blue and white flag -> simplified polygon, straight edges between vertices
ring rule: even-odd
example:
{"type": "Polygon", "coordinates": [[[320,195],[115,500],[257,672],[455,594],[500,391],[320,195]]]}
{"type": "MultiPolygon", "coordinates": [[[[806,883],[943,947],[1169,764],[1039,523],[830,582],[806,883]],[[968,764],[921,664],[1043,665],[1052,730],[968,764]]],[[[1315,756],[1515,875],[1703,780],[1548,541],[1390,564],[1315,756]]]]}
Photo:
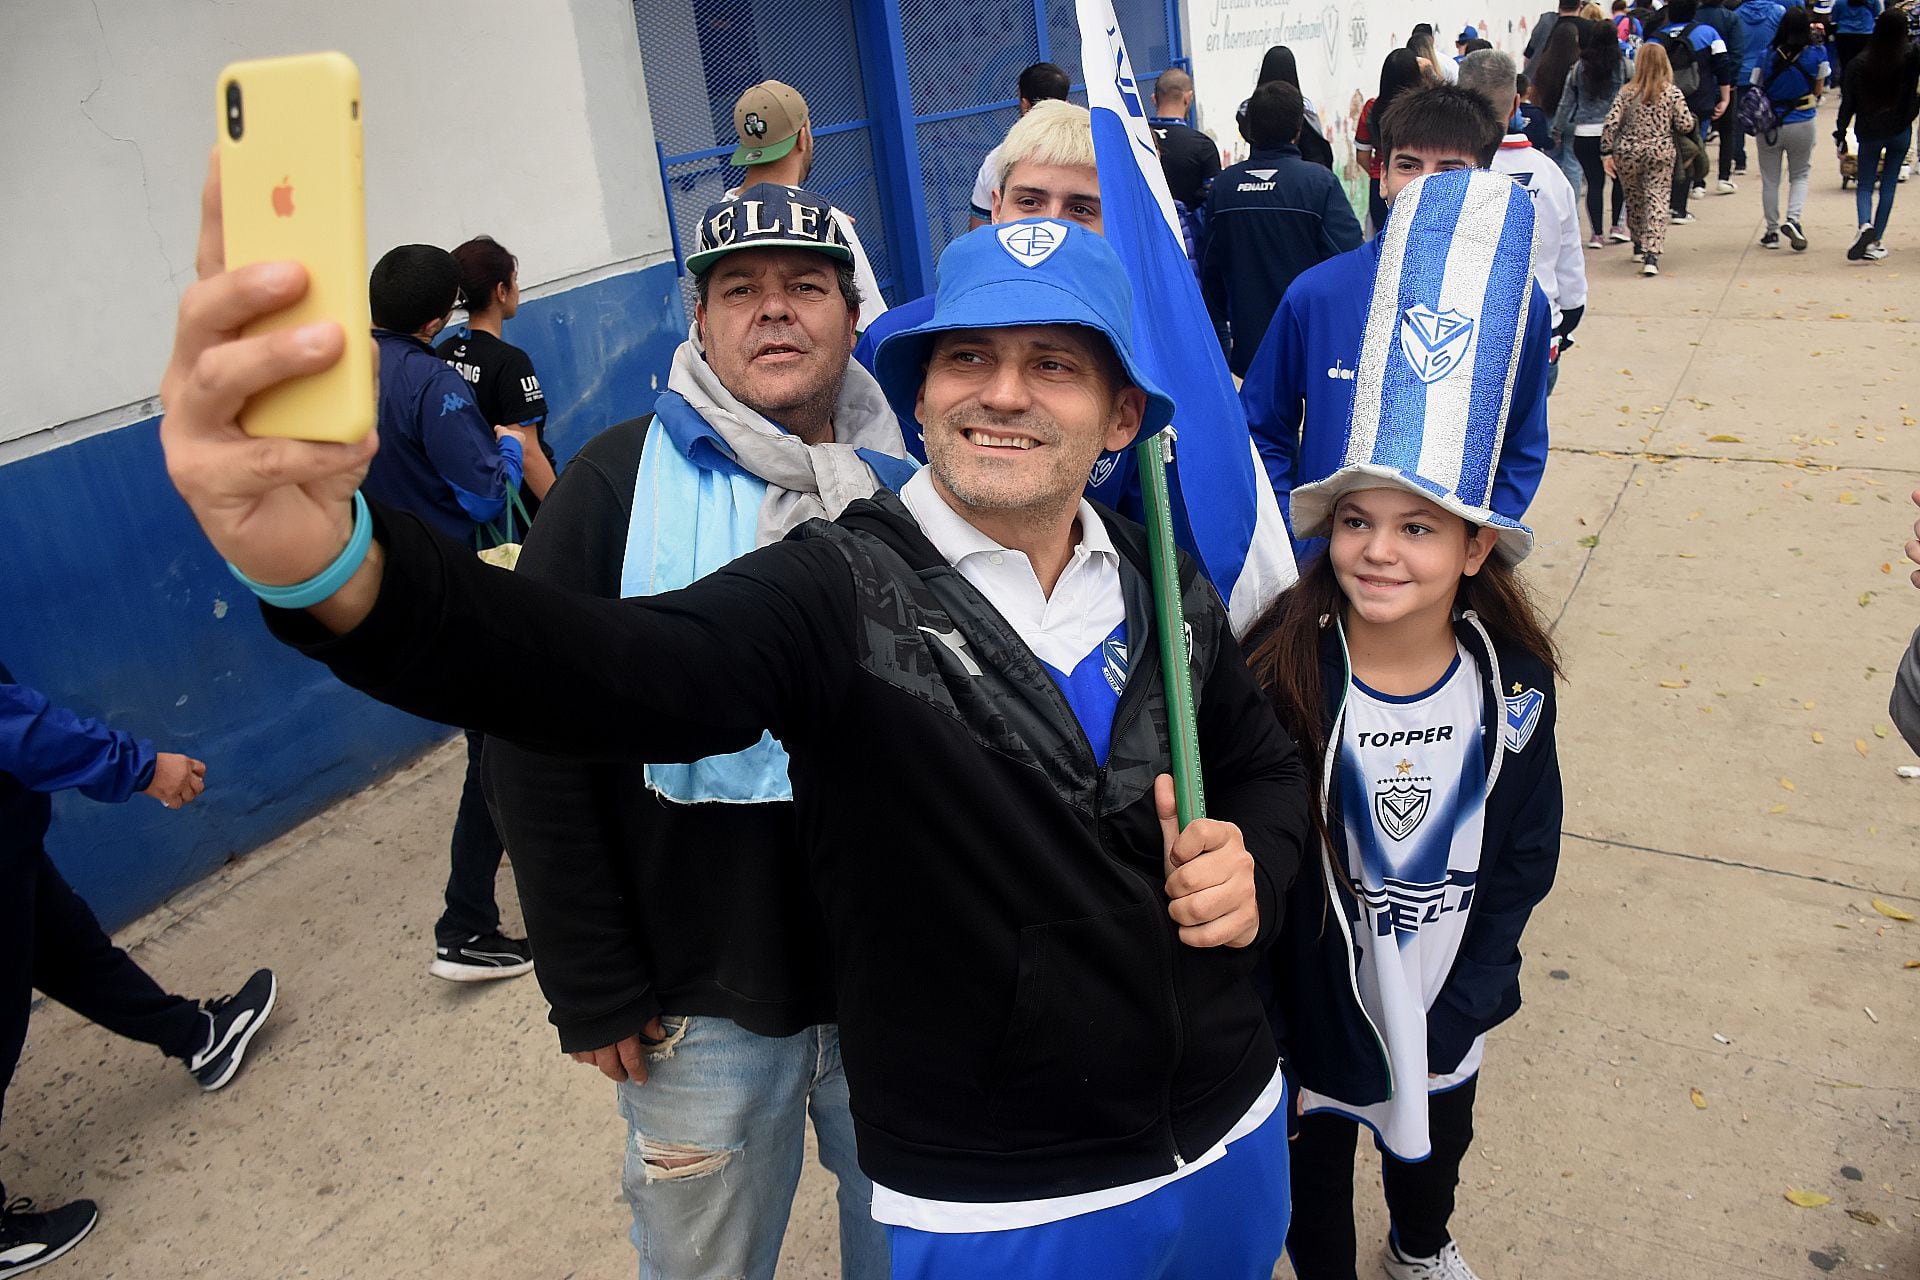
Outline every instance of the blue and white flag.
{"type": "MultiPolygon", "coordinates": [[[[1233,629],[1243,635],[1270,602],[1298,579],[1289,535],[1254,448],[1245,415],[1184,249],[1179,223],[1110,0],[1076,0],[1100,186],[1105,238],[1118,254],[1132,283],[1134,347],[1146,373],[1175,400],[1175,461],[1169,472],[1176,540],[1197,559],[1228,605],[1233,629]]],[[[1131,452],[1102,457],[1089,487],[1098,497],[1134,489],[1131,452]]]]}

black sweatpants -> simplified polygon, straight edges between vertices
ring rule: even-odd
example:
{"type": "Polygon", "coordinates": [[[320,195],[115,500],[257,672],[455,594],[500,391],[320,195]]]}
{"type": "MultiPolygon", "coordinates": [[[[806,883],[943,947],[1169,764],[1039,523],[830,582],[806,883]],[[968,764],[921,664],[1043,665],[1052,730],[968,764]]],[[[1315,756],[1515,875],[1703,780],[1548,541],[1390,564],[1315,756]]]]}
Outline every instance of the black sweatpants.
{"type": "Polygon", "coordinates": [[[121,949],[114,945],[87,904],[68,885],[40,844],[0,848],[0,1110],[24,1044],[34,989],[120,1036],[156,1046],[170,1057],[185,1059],[206,1046],[210,1024],[196,1002],[165,991],[121,949]]]}
{"type": "Polygon", "coordinates": [[[1576,135],[1573,140],[1574,152],[1582,168],[1586,205],[1594,236],[1605,236],[1611,226],[1621,225],[1624,191],[1617,179],[1610,180],[1606,177],[1600,137],[1576,135]],[[1611,220],[1603,223],[1601,219],[1603,191],[1609,184],[1611,188],[1611,220]]]}
{"type": "MultiPolygon", "coordinates": [[[[1291,1148],[1292,1217],[1286,1248],[1298,1280],[1356,1280],[1357,1241],[1353,1210],[1355,1147],[1359,1125],[1354,1120],[1323,1112],[1302,1117],[1291,1148]]],[[[1455,1088],[1429,1097],[1429,1125],[1433,1153],[1423,1162],[1405,1162],[1383,1151],[1383,1186],[1395,1239],[1405,1257],[1433,1257],[1452,1239],[1449,1230],[1460,1166],[1473,1138],[1472,1114],[1478,1075],[1455,1088]]]]}
{"type": "Polygon", "coordinates": [[[466,737],[468,765],[450,843],[450,871],[444,894],[445,910],[435,926],[436,944],[455,946],[476,935],[484,935],[497,930],[500,922],[494,887],[504,848],[485,800],[481,774],[483,735],[468,731],[466,737]]]}

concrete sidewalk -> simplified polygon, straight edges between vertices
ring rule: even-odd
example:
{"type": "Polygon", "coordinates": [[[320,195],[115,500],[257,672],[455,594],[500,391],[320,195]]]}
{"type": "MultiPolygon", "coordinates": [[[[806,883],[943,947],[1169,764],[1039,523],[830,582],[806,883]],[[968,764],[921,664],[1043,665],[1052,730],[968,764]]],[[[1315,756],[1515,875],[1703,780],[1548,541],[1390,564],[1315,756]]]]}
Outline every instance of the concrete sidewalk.
{"type": "MultiPolygon", "coordinates": [[[[1531,569],[1568,658],[1559,736],[1567,799],[1561,880],[1528,932],[1525,1009],[1492,1039],[1455,1227],[1467,1257],[1487,1280],[1687,1280],[1859,1273],[1920,1277],[1920,968],[1920,927],[1875,913],[1873,899],[1920,916],[1920,785],[1894,773],[1912,759],[1884,712],[1891,671],[1920,613],[1899,561],[1920,474],[1920,337],[1910,323],[1920,282],[1920,183],[1902,189],[1884,263],[1847,264],[1854,208],[1827,152],[1818,156],[1805,255],[1758,249],[1757,169],[1737,195],[1696,200],[1697,224],[1672,230],[1658,280],[1639,279],[1621,246],[1589,254],[1593,301],[1553,403],[1555,449],[1533,518],[1541,538],[1531,569]],[[1834,1197],[1817,1209],[1788,1203],[1789,1188],[1834,1197]]],[[[102,1202],[101,1226],[51,1277],[619,1276],[634,1272],[617,1180],[624,1133],[609,1084],[560,1055],[533,981],[462,989],[425,975],[463,758],[456,744],[255,854],[128,930],[124,940],[162,981],[195,995],[230,990],[258,963],[281,972],[281,1004],[237,1082],[205,1098],[182,1071],[51,1006],[38,1011],[7,1105],[0,1166],[11,1191],[51,1203],[84,1194],[102,1202]]],[[[811,1166],[796,1209],[782,1276],[835,1275],[831,1186],[811,1166]]],[[[1362,1175],[1362,1240],[1385,1234],[1375,1185],[1362,1175]]]]}

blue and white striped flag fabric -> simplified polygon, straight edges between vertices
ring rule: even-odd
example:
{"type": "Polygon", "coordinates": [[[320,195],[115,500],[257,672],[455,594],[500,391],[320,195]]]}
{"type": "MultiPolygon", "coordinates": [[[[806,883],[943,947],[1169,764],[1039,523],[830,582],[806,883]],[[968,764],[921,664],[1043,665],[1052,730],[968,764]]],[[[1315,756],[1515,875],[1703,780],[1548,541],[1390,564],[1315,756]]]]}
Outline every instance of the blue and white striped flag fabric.
{"type": "Polygon", "coordinates": [[[1293,492],[1294,527],[1307,537],[1325,533],[1334,502],[1361,477],[1385,478],[1429,493],[1465,520],[1498,528],[1505,551],[1516,560],[1531,550],[1532,534],[1520,523],[1491,511],[1490,503],[1532,301],[1534,205],[1526,190],[1505,175],[1476,169],[1419,177],[1398,194],[1385,230],[1355,377],[1354,401],[1341,471],[1293,492]]]}
{"type": "MultiPolygon", "coordinates": [[[[1198,560],[1228,606],[1235,633],[1244,634],[1270,602],[1298,579],[1289,535],[1252,443],[1244,412],[1184,249],[1178,220],[1110,0],[1076,0],[1099,180],[1105,237],[1121,258],[1133,287],[1133,327],[1136,358],[1175,402],[1175,461],[1169,472],[1176,540],[1198,560]]],[[[1093,493],[1133,488],[1130,455],[1102,458],[1093,475],[1093,493]]]]}

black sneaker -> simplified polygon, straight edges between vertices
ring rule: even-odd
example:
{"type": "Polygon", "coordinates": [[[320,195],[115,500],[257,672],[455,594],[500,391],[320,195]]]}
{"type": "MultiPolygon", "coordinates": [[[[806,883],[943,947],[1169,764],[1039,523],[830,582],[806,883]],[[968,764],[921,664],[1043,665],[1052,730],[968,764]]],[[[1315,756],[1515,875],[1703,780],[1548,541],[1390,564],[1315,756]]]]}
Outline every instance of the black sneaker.
{"type": "Polygon", "coordinates": [[[89,1234],[99,1219],[94,1201],[81,1199],[42,1213],[36,1211],[32,1199],[19,1197],[0,1208],[0,1277],[11,1277],[29,1272],[64,1255],[89,1234]]]}
{"type": "Polygon", "coordinates": [[[277,980],[271,970],[263,968],[255,972],[237,993],[208,1002],[204,1010],[211,1024],[208,1046],[187,1060],[187,1068],[206,1092],[216,1091],[227,1084],[239,1070],[251,1040],[261,1027],[274,1006],[277,995],[277,980]]]}
{"type": "Polygon", "coordinates": [[[1783,222],[1780,229],[1795,252],[1803,252],[1808,247],[1808,243],[1800,226],[1796,220],[1790,218],[1783,222]]]}
{"type": "Polygon", "coordinates": [[[527,940],[509,938],[496,931],[485,935],[474,935],[458,945],[439,945],[429,971],[432,976],[456,982],[479,982],[517,977],[531,971],[534,963],[527,940]]]}
{"type": "Polygon", "coordinates": [[[1870,247],[1879,237],[1871,223],[1862,223],[1856,240],[1847,250],[1847,258],[1852,261],[1858,261],[1865,258],[1870,247]]]}
{"type": "Polygon", "coordinates": [[[1760,239],[1759,244],[1763,249],[1776,250],[1780,247],[1781,241],[1780,235],[1775,231],[1767,231],[1760,239]]]}

